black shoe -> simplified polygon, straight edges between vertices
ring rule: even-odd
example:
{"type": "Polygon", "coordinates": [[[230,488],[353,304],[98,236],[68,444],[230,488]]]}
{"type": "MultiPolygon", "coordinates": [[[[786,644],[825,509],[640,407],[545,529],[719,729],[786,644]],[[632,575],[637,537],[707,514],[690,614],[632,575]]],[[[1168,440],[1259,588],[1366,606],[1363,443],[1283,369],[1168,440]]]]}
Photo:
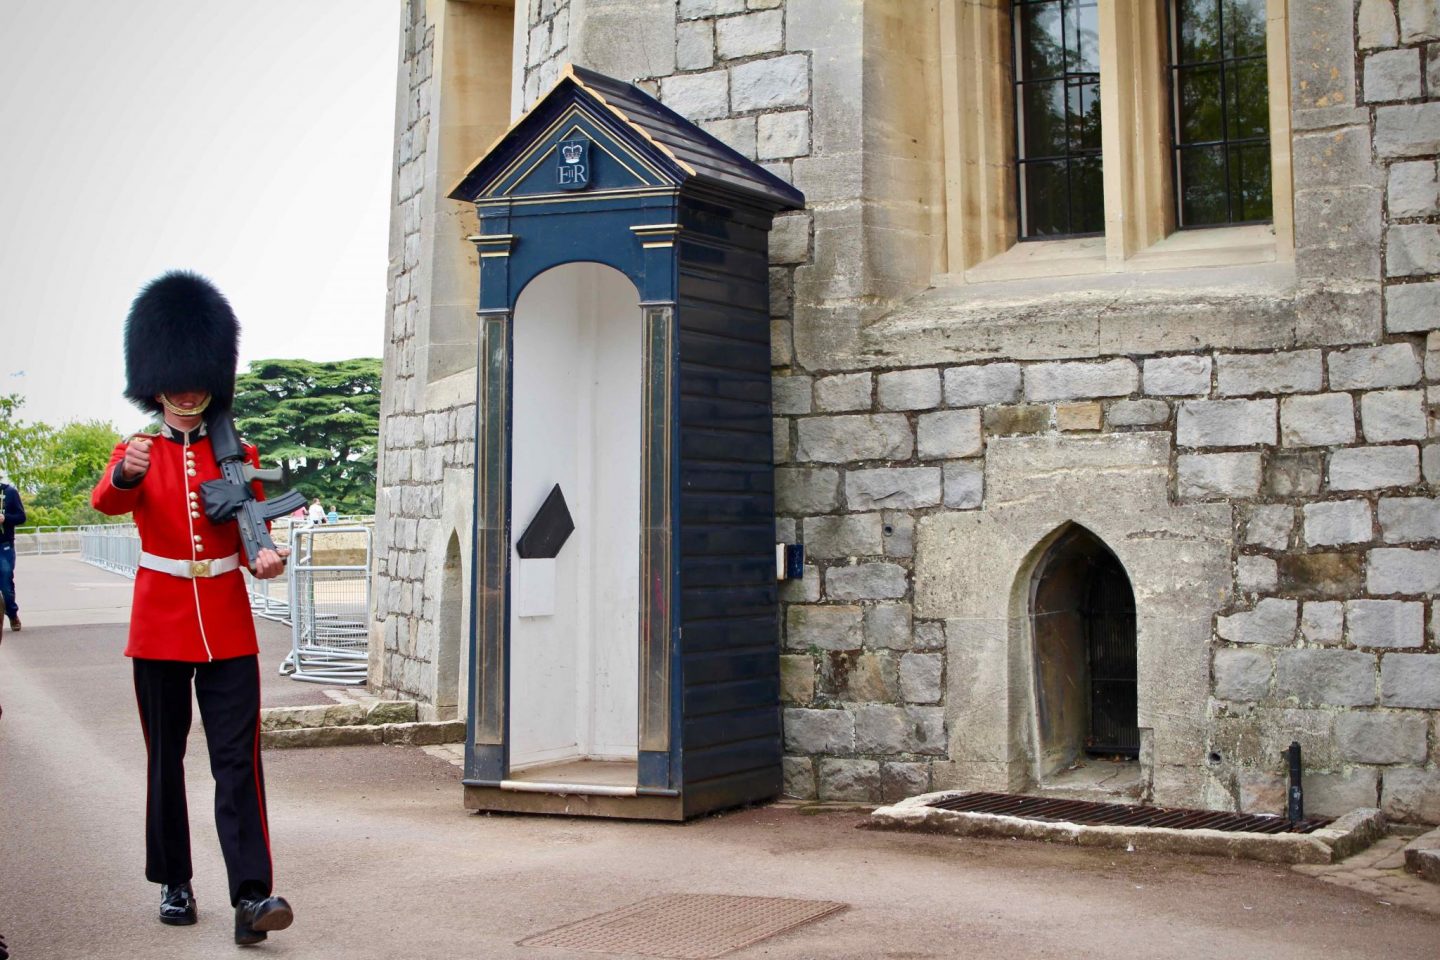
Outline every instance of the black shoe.
{"type": "Polygon", "coordinates": [[[270,896],[259,899],[241,899],[236,906],[235,921],[235,942],[240,945],[251,945],[265,940],[268,932],[282,930],[290,926],[293,920],[293,910],[283,897],[270,896]]]}
{"type": "Polygon", "coordinates": [[[191,925],[197,923],[197,914],[196,903],[190,883],[187,882],[175,885],[161,885],[161,904],[158,916],[161,922],[170,925],[191,925]]]}

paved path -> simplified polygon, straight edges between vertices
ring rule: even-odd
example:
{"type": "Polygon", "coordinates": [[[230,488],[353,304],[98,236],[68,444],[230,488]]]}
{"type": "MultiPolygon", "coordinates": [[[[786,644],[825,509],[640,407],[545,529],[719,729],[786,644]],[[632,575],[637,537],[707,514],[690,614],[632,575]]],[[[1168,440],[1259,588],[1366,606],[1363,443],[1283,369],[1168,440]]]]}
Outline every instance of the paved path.
{"type": "MultiPolygon", "coordinates": [[[[682,826],[465,814],[455,766],[416,748],[376,746],[268,752],[266,756],[278,883],[297,908],[297,924],[254,951],[261,956],[330,960],[463,957],[574,960],[574,952],[515,946],[517,941],[562,924],[666,893],[714,893],[830,899],[851,905],[840,914],[728,956],[740,960],[979,958],[1240,958],[1435,959],[1440,938],[1440,919],[1275,866],[1201,858],[1169,858],[1018,842],[885,834],[853,829],[864,818],[856,811],[809,815],[794,806],[751,809],[682,826]]],[[[142,746],[123,648],[123,624],[37,625],[6,636],[0,657],[0,922],[17,960],[216,958],[234,955],[222,867],[214,840],[201,731],[192,738],[191,810],[201,922],[193,928],[167,928],[153,920],[157,889],[142,879],[142,746]]],[[[278,678],[266,684],[267,703],[293,689],[312,697],[316,689],[278,678]]],[[[85,568],[70,574],[86,582],[104,577],[85,568]]]]}

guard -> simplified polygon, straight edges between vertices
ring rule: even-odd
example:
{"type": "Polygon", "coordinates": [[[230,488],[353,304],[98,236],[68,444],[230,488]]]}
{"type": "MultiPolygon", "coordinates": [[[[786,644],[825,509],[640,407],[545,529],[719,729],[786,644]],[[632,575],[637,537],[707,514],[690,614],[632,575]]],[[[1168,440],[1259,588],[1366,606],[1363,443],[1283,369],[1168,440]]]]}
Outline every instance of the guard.
{"type": "MultiPolygon", "coordinates": [[[[227,870],[237,945],[255,944],[292,923],[292,907],[272,892],[272,867],[259,739],[260,684],[257,640],[240,563],[246,563],[257,578],[272,578],[283,571],[286,550],[259,549],[257,557],[244,557],[236,523],[211,523],[201,505],[201,483],[221,477],[207,434],[205,411],[228,410],[233,400],[239,329],[230,304],[208,280],[188,272],[170,272],[147,284],[132,304],[125,328],[126,396],[144,411],[164,417],[158,435],[139,434],[119,444],[91,496],[94,507],[107,515],[133,514],[141,542],[126,655],[132,658],[136,695],[147,751],[146,878],[161,885],[160,921],[174,926],[196,923],[183,762],[191,720],[192,684],[204,726],[215,785],[215,821],[227,870]]],[[[258,468],[258,451],[247,443],[244,458],[258,468]]],[[[259,481],[252,481],[256,497],[263,497],[259,481]]]]}

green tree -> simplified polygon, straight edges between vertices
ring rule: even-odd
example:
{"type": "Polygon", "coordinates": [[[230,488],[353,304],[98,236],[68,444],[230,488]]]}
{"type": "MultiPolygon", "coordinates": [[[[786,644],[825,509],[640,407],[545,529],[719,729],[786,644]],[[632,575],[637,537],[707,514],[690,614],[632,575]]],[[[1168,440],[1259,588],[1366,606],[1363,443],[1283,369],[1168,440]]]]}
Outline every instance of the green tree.
{"type": "Polygon", "coordinates": [[[42,459],[44,446],[52,430],[44,423],[28,424],[20,420],[19,412],[25,401],[20,394],[0,395],[0,474],[7,474],[24,495],[27,490],[25,482],[33,465],[42,459]]]}
{"type": "Polygon", "coordinates": [[[381,366],[379,358],[360,358],[348,360],[323,362],[294,359],[271,359],[250,362],[249,371],[237,377],[234,409],[238,429],[246,440],[259,446],[263,466],[279,465],[284,473],[279,489],[297,489],[342,513],[371,513],[374,509],[378,439],[381,366]]]}
{"type": "Polygon", "coordinates": [[[120,436],[111,423],[99,421],[71,422],[56,430],[51,430],[42,445],[38,461],[26,468],[22,494],[29,494],[26,505],[29,525],[67,525],[108,522],[123,518],[107,518],[90,506],[90,494],[97,480],[108,464],[111,453],[120,436]]]}

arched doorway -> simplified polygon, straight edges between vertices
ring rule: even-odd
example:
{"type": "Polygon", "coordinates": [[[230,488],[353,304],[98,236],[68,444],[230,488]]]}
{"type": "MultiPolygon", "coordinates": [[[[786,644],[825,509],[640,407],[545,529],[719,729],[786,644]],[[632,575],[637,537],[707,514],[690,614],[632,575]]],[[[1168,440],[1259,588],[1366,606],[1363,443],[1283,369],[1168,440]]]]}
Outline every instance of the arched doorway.
{"type": "Polygon", "coordinates": [[[1099,538],[1082,526],[1070,523],[1056,536],[1035,567],[1031,582],[1030,611],[1035,689],[1037,757],[1036,776],[1044,777],[1066,768],[1085,755],[1133,759],[1138,757],[1136,615],[1133,587],[1119,559],[1099,538]]]}

